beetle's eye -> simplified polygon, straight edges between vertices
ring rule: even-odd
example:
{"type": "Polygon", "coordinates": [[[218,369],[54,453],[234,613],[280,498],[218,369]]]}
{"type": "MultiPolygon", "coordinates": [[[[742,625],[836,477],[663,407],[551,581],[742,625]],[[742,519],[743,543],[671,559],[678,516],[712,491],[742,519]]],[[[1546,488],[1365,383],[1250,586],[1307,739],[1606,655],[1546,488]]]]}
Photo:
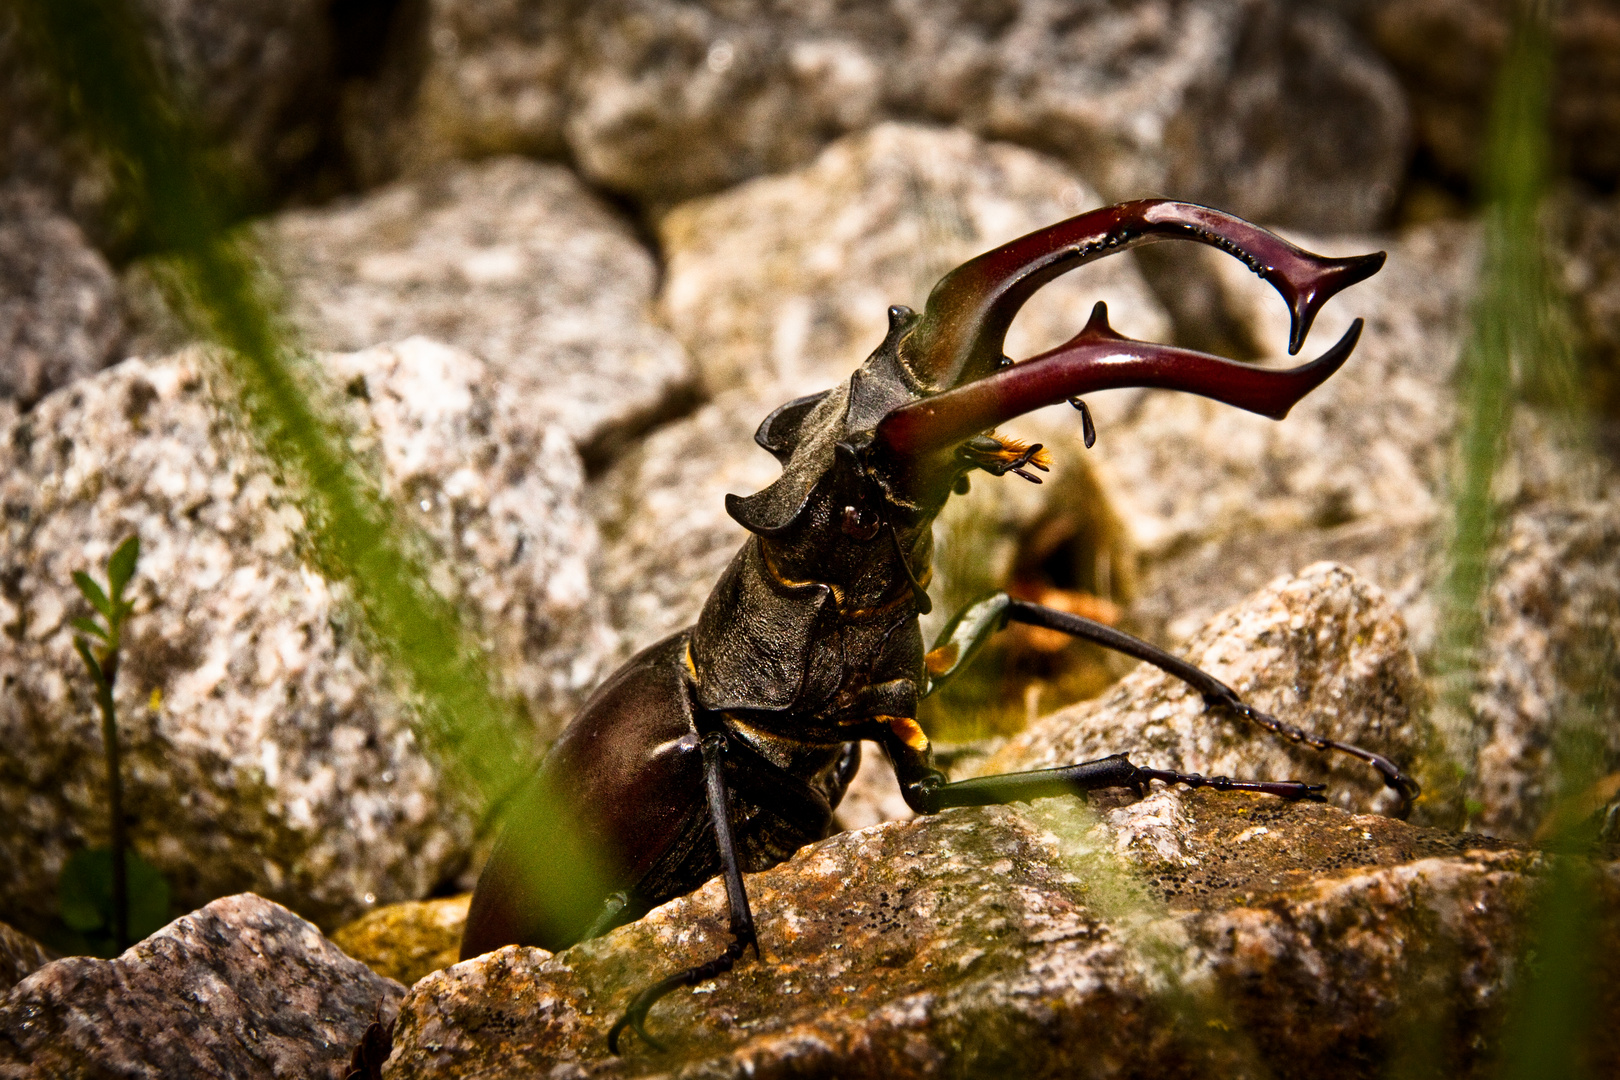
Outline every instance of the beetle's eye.
{"type": "Polygon", "coordinates": [[[877,516],[855,506],[851,505],[843,508],[841,520],[841,531],[857,540],[866,541],[873,539],[879,530],[880,524],[877,516]]]}

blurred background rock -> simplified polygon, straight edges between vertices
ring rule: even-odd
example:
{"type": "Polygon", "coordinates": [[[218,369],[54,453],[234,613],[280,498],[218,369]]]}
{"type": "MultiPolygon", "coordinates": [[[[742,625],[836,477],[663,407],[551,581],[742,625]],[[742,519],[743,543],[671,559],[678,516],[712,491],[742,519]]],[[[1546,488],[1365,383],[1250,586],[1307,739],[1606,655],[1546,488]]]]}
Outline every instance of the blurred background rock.
{"type": "MultiPolygon", "coordinates": [[[[1351,364],[1279,425],[1185,396],[1133,390],[1097,396],[1098,446],[1084,452],[1072,410],[1027,416],[1013,432],[1053,448],[1056,469],[1043,487],[981,477],[939,524],[938,611],[1000,586],[1175,644],[1275,578],[1328,558],[1353,569],[1395,607],[1420,663],[1432,667],[1455,445],[1457,372],[1480,260],[1479,175],[1487,106],[1512,27],[1511,0],[1140,0],[882,0],[870,3],[455,0],[140,0],[162,71],[240,180],[229,196],[282,282],[285,318],[345,391],[356,444],[425,518],[439,587],[468,606],[506,692],[522,700],[544,741],[614,662],[690,621],[742,536],[721,500],[767,484],[777,466],[749,437],[775,404],[842,378],[880,339],[888,304],[920,306],[939,273],[1008,238],[1109,201],[1161,195],[1218,204],[1331,254],[1388,249],[1388,269],[1329,307],[1314,338],[1327,342],[1358,314],[1369,327],[1351,364]]],[[[0,787],[17,794],[0,918],[40,933],[64,851],[99,839],[87,700],[67,687],[68,574],[136,530],[146,550],[240,583],[296,580],[309,609],[220,608],[193,586],[149,575],[137,619],[149,680],[127,680],[136,743],[130,799],[152,823],[150,857],[177,881],[187,906],[251,887],[330,928],[380,902],[455,890],[477,865],[473,834],[397,734],[397,693],[342,630],[341,591],[302,560],[301,524],[282,511],[276,473],[251,457],[228,422],[207,420],[164,287],[164,256],[117,203],[107,173],[54,111],[5,11],[0,16],[0,437],[8,478],[0,547],[0,617],[15,663],[56,666],[0,689],[0,787]],[[277,742],[277,717],[344,747],[344,767],[277,742]],[[255,813],[205,837],[219,792],[255,792],[255,813]],[[391,844],[337,836],[392,814],[421,828],[391,844]],[[333,694],[294,701],[276,665],[333,694]],[[385,813],[373,786],[410,782],[413,795],[385,813]],[[234,633],[255,664],[212,655],[234,633]],[[227,460],[236,480],[210,486],[199,474],[227,460]]],[[[1598,700],[1611,763],[1620,737],[1604,642],[1620,636],[1620,510],[1614,471],[1620,391],[1620,13],[1602,0],[1567,0],[1556,16],[1549,235],[1597,438],[1571,446],[1539,412],[1520,413],[1496,496],[1505,516],[1488,606],[1477,759],[1462,763],[1471,823],[1527,838],[1546,814],[1551,724],[1577,701],[1598,700]]],[[[1043,290],[1015,326],[1015,356],[1067,338],[1100,298],[1123,333],[1280,363],[1285,313],[1254,277],[1216,251],[1160,244],[1114,258],[1043,290]]],[[[961,740],[1013,734],[1029,718],[1102,691],[1129,667],[1099,651],[1021,633],[986,657],[983,677],[932,706],[934,733],[961,740]]]]}

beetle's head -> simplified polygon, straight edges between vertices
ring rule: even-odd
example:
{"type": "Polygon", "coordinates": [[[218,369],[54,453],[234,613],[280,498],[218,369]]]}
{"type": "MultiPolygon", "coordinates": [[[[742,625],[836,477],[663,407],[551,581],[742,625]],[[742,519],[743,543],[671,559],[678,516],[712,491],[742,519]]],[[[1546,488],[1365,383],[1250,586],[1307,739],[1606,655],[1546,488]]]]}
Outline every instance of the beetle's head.
{"type": "Polygon", "coordinates": [[[1384,262],[1383,252],[1336,260],[1311,254],[1246,221],[1205,207],[1163,200],[1145,200],[1092,211],[1013,241],[953,269],[935,286],[922,313],[893,306],[886,338],[844,386],[784,404],[764,420],[755,439],[784,463],[783,476],[749,498],[728,497],[728,512],[757,535],[772,537],[833,526],[859,542],[874,540],[881,526],[913,531],[931,522],[962,475],[974,469],[1002,470],[1015,450],[998,456],[986,433],[1016,416],[1096,390],[1136,386],[1190,391],[1278,419],[1344,363],[1360,334],[1360,320],[1320,358],[1290,370],[1263,369],[1184,349],[1123,338],[1110,328],[1101,303],[1084,329],[1063,345],[1016,364],[1003,354],[1007,331],[1020,308],[1046,282],[1091,260],[1152,240],[1188,239],[1218,247],[1237,257],[1280,292],[1292,313],[1289,352],[1298,352],[1320,307],[1336,292],[1375,273],[1384,262]]]}

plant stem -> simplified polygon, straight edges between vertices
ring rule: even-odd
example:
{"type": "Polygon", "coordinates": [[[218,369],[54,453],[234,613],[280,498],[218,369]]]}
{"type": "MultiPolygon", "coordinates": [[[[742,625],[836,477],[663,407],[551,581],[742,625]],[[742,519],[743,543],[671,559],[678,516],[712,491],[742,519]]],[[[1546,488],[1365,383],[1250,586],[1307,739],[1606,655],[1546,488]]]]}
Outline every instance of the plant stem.
{"type": "Polygon", "coordinates": [[[97,698],[101,713],[105,755],[107,765],[112,865],[112,929],[117,951],[121,953],[129,947],[125,822],[122,803],[121,766],[113,690],[118,664],[115,639],[101,665],[102,677],[97,680],[97,698]]]}

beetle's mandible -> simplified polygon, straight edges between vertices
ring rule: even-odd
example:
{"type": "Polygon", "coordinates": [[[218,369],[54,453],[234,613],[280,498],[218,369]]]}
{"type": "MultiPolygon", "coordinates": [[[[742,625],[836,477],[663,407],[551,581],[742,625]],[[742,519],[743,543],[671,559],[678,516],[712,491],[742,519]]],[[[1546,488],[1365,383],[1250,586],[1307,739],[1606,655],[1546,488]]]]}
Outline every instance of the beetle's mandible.
{"type": "Polygon", "coordinates": [[[759,493],[727,499],[727,511],[752,533],[708,598],[697,623],[638,654],[596,690],[553,747],[541,768],[550,787],[586,809],[585,830],[611,864],[611,894],[565,908],[539,892],[518,853],[546,823],[518,806],[477,884],[461,948],[464,959],[513,942],[555,950],[613,928],[721,873],[726,884],[732,940],[721,956],[657,982],[637,995],[608,1037],[614,1053],[627,1026],[655,1047],[644,1025],[659,997],[726,972],[757,941],[742,874],[773,866],[830,832],[834,810],[857,768],[862,740],[885,750],[909,805],[920,814],[1106,787],[1144,788],[1152,781],[1320,800],[1321,787],[1294,781],[1243,781],[1140,768],[1121,755],[1059,768],[948,782],[915,718],[918,702],[958,672],[990,636],[1014,620],[1067,632],[1154,664],[1192,685],[1210,709],[1226,710],[1286,739],[1363,758],[1409,803],[1418,785],[1379,754],[1310,734],[1250,707],[1230,688],[1191,664],[1100,623],[996,594],[956,615],[931,651],[924,651],[917,615],[928,612],[933,520],[971,471],[1003,475],[1041,467],[1038,450],[995,438],[995,426],[1037,408],[1069,400],[1083,410],[1078,395],[1109,388],[1150,387],[1191,392],[1278,420],[1347,361],[1362,329],[1361,319],[1320,358],[1287,370],[1265,370],[1193,351],[1123,338],[1109,327],[1102,303],[1074,339],[1016,364],[1002,353],[1006,331],[1022,304],[1045,282],[1096,258],[1156,240],[1185,239],[1213,245],[1237,257],[1279,291],[1291,310],[1290,354],[1298,352],[1322,303],[1381,268],[1383,252],[1338,260],[1315,256],[1237,217],[1188,203],[1148,199],[1100,209],[1034,232],[963,264],[936,284],[922,314],[893,306],[885,340],[844,385],[782,405],[763,420],[754,439],[784,464],[781,477],[759,493]]]}

